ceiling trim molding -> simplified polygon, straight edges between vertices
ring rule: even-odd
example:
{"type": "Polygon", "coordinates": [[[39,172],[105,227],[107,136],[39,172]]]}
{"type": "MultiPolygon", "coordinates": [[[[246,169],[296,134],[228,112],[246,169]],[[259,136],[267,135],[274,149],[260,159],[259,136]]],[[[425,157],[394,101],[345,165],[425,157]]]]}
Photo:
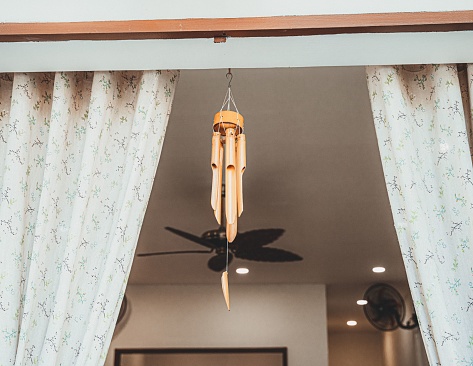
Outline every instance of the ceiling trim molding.
{"type": "Polygon", "coordinates": [[[368,14],[339,14],[296,16],[250,17],[240,18],[203,18],[181,19],[67,22],[35,23],[0,23],[0,42],[56,41],[75,40],[122,40],[145,39],[172,39],[217,38],[216,41],[224,41],[223,37],[265,37],[298,36],[334,34],[421,32],[443,32],[473,30],[473,10],[463,11],[433,12],[372,13],[368,14]]]}

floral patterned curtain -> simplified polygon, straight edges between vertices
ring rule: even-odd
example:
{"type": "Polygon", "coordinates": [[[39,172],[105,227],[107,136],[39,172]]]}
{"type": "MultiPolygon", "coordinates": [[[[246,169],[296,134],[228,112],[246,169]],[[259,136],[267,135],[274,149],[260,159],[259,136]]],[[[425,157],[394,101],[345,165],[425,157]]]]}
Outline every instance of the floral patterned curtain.
{"type": "Polygon", "coordinates": [[[471,66],[459,72],[455,65],[431,65],[427,66],[387,66],[367,68],[367,79],[381,158],[394,221],[424,342],[431,365],[473,365],[473,253],[472,249],[473,231],[473,174],[471,154],[468,140],[471,135],[471,108],[468,87],[473,85],[473,70],[471,66]]]}
{"type": "Polygon", "coordinates": [[[177,72],[146,71],[142,72],[93,72],[0,74],[0,365],[100,365],[104,362],[127,281],[137,241],[160,155],[177,79],[177,72]]]}

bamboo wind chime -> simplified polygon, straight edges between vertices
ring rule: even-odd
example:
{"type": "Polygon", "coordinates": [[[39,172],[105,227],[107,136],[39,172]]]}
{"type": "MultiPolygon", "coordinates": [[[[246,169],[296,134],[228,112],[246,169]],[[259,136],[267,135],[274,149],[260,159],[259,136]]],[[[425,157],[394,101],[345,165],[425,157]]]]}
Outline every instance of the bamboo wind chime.
{"type": "Polygon", "coordinates": [[[233,242],[237,234],[237,219],[243,211],[243,196],[242,177],[246,167],[246,140],[244,132],[244,120],[243,115],[239,114],[231,91],[231,83],[232,77],[230,69],[226,76],[230,78],[226,95],[220,111],[215,114],[213,125],[211,164],[212,170],[212,180],[211,203],[214,214],[219,225],[223,225],[222,220],[222,186],[225,184],[225,215],[227,246],[227,255],[226,270],[222,274],[222,288],[227,307],[230,311],[228,281],[228,243],[233,242]],[[222,177],[223,167],[225,167],[225,182],[222,177]],[[232,103],[236,111],[229,110],[232,103]]]}

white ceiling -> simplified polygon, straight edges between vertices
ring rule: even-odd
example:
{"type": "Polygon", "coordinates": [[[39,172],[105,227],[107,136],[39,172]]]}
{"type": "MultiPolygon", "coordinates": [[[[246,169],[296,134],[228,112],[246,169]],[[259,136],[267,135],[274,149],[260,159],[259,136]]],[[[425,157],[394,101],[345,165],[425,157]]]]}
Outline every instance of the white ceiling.
{"type": "MultiPolygon", "coordinates": [[[[329,330],[342,329],[348,316],[357,319],[363,329],[371,329],[364,320],[361,308],[353,303],[373,281],[405,283],[405,275],[390,212],[376,140],[363,67],[327,67],[321,68],[233,70],[232,89],[240,112],[244,115],[247,140],[247,167],[244,177],[245,210],[239,222],[239,232],[261,228],[285,228],[285,234],[270,246],[292,251],[304,257],[303,262],[272,264],[235,260],[231,267],[247,266],[251,273],[243,277],[230,272],[230,283],[324,283],[328,285],[328,312],[329,330]],[[371,268],[377,265],[385,266],[388,270],[382,275],[373,275],[371,268]]],[[[199,235],[217,226],[210,204],[210,145],[213,116],[220,108],[226,89],[226,70],[186,70],[181,73],[158,171],[138,245],[137,253],[160,251],[202,249],[197,245],[164,230],[166,225],[199,235]]],[[[220,274],[210,271],[206,264],[210,256],[205,253],[171,256],[135,258],[130,279],[131,284],[181,284],[214,283],[218,287],[220,274]]]]}

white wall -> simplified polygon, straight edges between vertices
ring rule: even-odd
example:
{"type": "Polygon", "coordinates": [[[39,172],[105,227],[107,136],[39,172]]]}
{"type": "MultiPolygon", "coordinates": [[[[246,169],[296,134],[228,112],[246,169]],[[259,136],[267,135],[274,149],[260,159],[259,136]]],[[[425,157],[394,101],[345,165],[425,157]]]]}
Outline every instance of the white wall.
{"type": "Polygon", "coordinates": [[[329,350],[329,366],[429,366],[427,358],[419,330],[405,330],[399,329],[389,332],[372,331],[368,332],[359,332],[351,329],[346,331],[342,331],[330,332],[328,336],[329,350]]]}
{"type": "Polygon", "coordinates": [[[249,38],[229,38],[226,43],[214,44],[212,39],[99,41],[37,42],[24,42],[0,43],[0,72],[76,71],[105,70],[199,69],[302,67],[325,66],[353,66],[430,63],[461,63],[473,61],[473,47],[465,46],[473,43],[473,31],[463,32],[421,33],[365,34],[347,34],[295,37],[249,38]]]}
{"type": "Polygon", "coordinates": [[[383,357],[384,361],[384,366],[429,366],[422,339],[419,329],[411,330],[405,330],[399,329],[395,331],[383,333],[383,345],[384,353],[383,357]]]}
{"type": "Polygon", "coordinates": [[[345,331],[330,332],[328,336],[329,344],[329,366],[383,366],[383,337],[381,333],[376,331],[357,331],[354,329],[349,329],[345,331]]]}
{"type": "Polygon", "coordinates": [[[113,339],[105,366],[113,365],[114,348],[170,348],[253,347],[288,347],[288,361],[290,366],[328,366],[325,285],[230,285],[231,311],[226,310],[219,283],[213,285],[149,286],[128,286],[127,291],[130,307],[130,313],[125,325],[113,339]]]}
{"type": "Polygon", "coordinates": [[[40,1],[26,0],[4,2],[0,16],[0,22],[37,22],[70,21],[115,20],[142,19],[165,19],[239,17],[291,15],[334,14],[370,13],[420,11],[440,11],[473,9],[472,1],[466,0],[447,1],[441,0],[404,0],[390,1],[368,0],[355,2],[351,0],[334,0],[330,1],[320,0],[311,1],[303,0],[282,1],[266,0],[241,0],[237,1],[223,0],[181,0],[177,1],[157,0],[137,0],[133,1],[125,0],[84,0],[80,1],[46,0],[40,1]]]}
{"type": "MultiPolygon", "coordinates": [[[[394,331],[383,333],[383,352],[384,366],[429,366],[421,334],[419,328],[411,330],[404,330],[399,328],[394,331]]],[[[406,309],[403,323],[407,323],[414,313],[414,309],[412,299],[409,288],[404,284],[397,284],[395,286],[403,298],[405,302],[406,309]]]]}

